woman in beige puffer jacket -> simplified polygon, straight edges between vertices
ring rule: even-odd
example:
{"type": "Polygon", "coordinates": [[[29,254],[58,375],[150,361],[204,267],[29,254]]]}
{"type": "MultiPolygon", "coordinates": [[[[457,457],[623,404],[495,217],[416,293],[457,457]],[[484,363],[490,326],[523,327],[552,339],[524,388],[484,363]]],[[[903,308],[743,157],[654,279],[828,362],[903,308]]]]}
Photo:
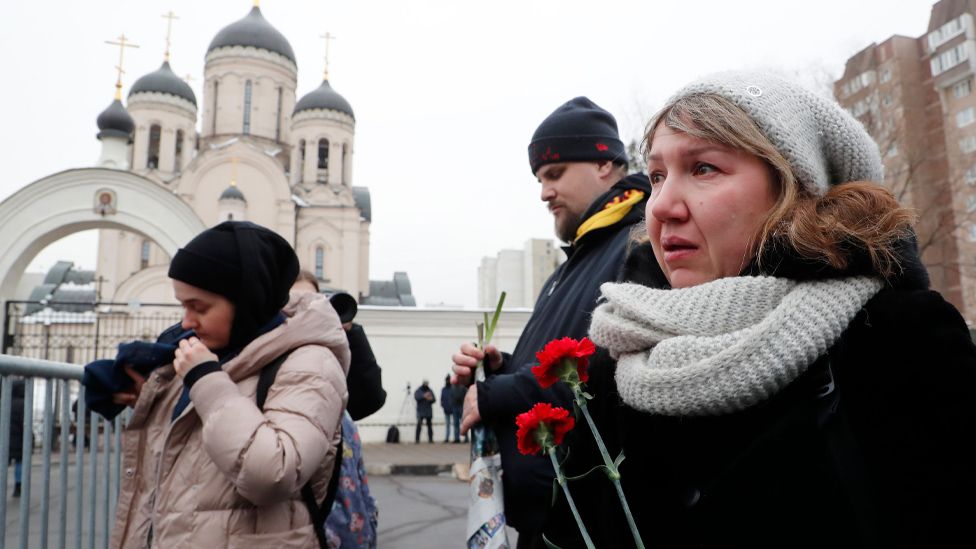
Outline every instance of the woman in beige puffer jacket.
{"type": "Polygon", "coordinates": [[[319,503],[323,500],[334,463],[342,413],[347,400],[345,376],[349,363],[348,344],[336,313],[322,294],[295,295],[282,312],[265,321],[266,312],[275,310],[283,287],[284,299],[297,271],[297,257],[279,236],[253,224],[228,222],[202,233],[175,256],[170,270],[177,296],[186,309],[182,328],[195,330],[197,336],[181,341],[173,363],[156,369],[145,381],[132,371],[135,384],[132,394],[117,394],[118,401],[135,405],[123,434],[122,480],[111,544],[112,548],[313,548],[319,545],[300,491],[310,480],[319,503]],[[268,393],[263,413],[254,400],[261,368],[290,351],[268,393]],[[256,290],[273,295],[260,307],[252,307],[256,290]],[[227,280],[235,281],[235,268],[240,287],[227,289],[227,280]],[[269,248],[252,258],[254,246],[269,248]],[[225,254],[215,261],[202,259],[215,253],[225,254]],[[261,268],[249,268],[248,262],[261,261],[261,268]],[[216,268],[227,272],[213,276],[216,268]]]}

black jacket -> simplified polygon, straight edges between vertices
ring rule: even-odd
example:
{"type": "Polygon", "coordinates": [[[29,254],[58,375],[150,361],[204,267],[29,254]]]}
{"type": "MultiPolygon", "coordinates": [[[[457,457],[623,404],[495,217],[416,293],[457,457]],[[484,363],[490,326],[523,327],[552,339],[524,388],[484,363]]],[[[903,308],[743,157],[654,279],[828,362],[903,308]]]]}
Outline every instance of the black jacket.
{"type": "Polygon", "coordinates": [[[365,333],[361,325],[354,323],[347,332],[347,337],[350,346],[351,360],[347,381],[349,395],[347,409],[353,420],[357,421],[372,414],[381,408],[385,402],[387,395],[382,386],[382,373],[365,333]]]}
{"type": "Polygon", "coordinates": [[[568,259],[550,277],[536,303],[532,315],[511,355],[507,355],[499,373],[478,384],[478,405],[483,421],[495,431],[500,444],[503,472],[506,520],[523,535],[539,532],[544,524],[546,510],[550,505],[554,473],[549,459],[544,456],[523,456],[517,450],[515,416],[528,410],[537,402],[551,402],[567,408],[572,402],[571,392],[562,387],[542,390],[529,369],[537,362],[535,354],[551,340],[563,337],[581,338],[586,335],[592,313],[600,293],[599,286],[605,282],[618,280],[622,272],[631,231],[643,218],[645,205],[651,189],[647,177],[642,174],[633,174],[623,179],[595,201],[584,215],[584,220],[600,211],[610,201],[630,188],[645,192],[644,199],[633,207],[623,219],[613,225],[588,232],[573,245],[565,248],[568,259]]]}
{"type": "Polygon", "coordinates": [[[432,406],[436,401],[436,397],[428,384],[423,384],[415,391],[414,396],[416,403],[417,418],[432,418],[432,406]],[[429,394],[431,398],[428,400],[427,395],[429,394]]]}
{"type": "MultiPolygon", "coordinates": [[[[612,360],[595,360],[591,369],[589,392],[595,395],[589,406],[613,457],[623,448],[626,458],[621,466],[623,486],[647,547],[931,547],[972,546],[976,537],[969,524],[976,510],[976,456],[971,439],[976,430],[976,351],[963,318],[938,293],[928,290],[925,271],[914,256],[907,258],[904,272],[871,299],[852,321],[838,342],[800,377],[768,401],[739,413],[712,417],[662,417],[639,412],[622,404],[617,393],[612,360]]],[[[569,485],[597,547],[633,547],[614,489],[601,472],[569,485]]],[[[602,462],[588,430],[580,424],[572,434],[567,475],[580,474],[602,462]]],[[[562,497],[546,528],[546,536],[565,549],[583,545],[562,497]]],[[[774,274],[790,273],[792,278],[818,278],[839,273],[812,271],[788,260],[774,274]]],[[[864,265],[851,266],[857,275],[864,265]]]]}

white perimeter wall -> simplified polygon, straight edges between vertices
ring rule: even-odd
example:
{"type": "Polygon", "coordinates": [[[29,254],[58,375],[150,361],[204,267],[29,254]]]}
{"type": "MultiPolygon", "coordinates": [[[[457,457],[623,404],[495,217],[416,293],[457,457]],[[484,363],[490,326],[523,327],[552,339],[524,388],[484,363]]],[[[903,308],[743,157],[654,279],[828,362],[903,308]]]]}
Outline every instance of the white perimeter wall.
{"type": "MultiPolygon", "coordinates": [[[[451,370],[451,357],[464,341],[477,341],[476,324],[483,321],[483,309],[460,310],[455,309],[381,307],[364,307],[360,308],[355,321],[363,325],[382,371],[384,388],[387,392],[386,403],[378,412],[359,421],[361,435],[364,441],[385,441],[388,424],[396,423],[406,396],[406,384],[410,382],[411,390],[401,417],[401,441],[413,440],[416,417],[413,393],[425,377],[439,400],[434,406],[434,422],[443,423],[444,417],[440,402],[440,391],[444,384],[444,378],[451,370]]],[[[503,351],[511,352],[532,312],[526,309],[503,310],[493,341],[503,351]]],[[[435,440],[443,440],[444,426],[435,426],[435,440]]]]}

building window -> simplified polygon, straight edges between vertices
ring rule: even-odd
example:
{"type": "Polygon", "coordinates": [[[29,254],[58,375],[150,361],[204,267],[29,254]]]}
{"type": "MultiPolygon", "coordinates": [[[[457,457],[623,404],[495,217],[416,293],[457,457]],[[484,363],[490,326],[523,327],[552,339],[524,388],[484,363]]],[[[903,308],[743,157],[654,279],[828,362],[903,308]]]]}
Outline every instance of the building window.
{"type": "Polygon", "coordinates": [[[141,245],[140,260],[140,269],[144,269],[149,266],[150,254],[150,242],[147,240],[143,240],[141,245]]]}
{"type": "Polygon", "coordinates": [[[842,87],[842,94],[844,98],[859,91],[873,83],[875,79],[875,71],[865,71],[844,83],[842,87]]]}
{"type": "Polygon", "coordinates": [[[973,107],[969,107],[964,109],[956,114],[956,123],[957,127],[961,128],[973,123],[976,119],[976,111],[973,107]]]}
{"type": "Polygon", "coordinates": [[[933,76],[940,74],[952,68],[965,61],[969,58],[969,50],[966,43],[964,42],[934,57],[930,61],[931,71],[933,76]]]}
{"type": "Polygon", "coordinates": [[[971,153],[976,151],[976,136],[971,136],[963,139],[959,141],[960,148],[963,153],[971,153]]]}
{"type": "Polygon", "coordinates": [[[324,280],[324,249],[321,247],[317,247],[315,250],[315,275],[318,280],[324,280]]]}
{"type": "Polygon", "coordinates": [[[149,137],[149,141],[147,155],[147,161],[146,166],[150,169],[157,169],[159,162],[160,143],[161,133],[161,127],[157,123],[150,126],[149,137]]]}
{"type": "Polygon", "coordinates": [[[245,84],[243,118],[243,134],[250,134],[251,99],[252,97],[252,84],[251,80],[247,80],[245,84]]]}
{"type": "Polygon", "coordinates": [[[953,88],[954,94],[956,98],[961,98],[969,95],[972,91],[972,79],[968,77],[967,79],[954,85],[953,88]]]}
{"type": "Polygon", "coordinates": [[[317,163],[318,173],[317,182],[328,182],[329,149],[330,144],[327,139],[320,139],[318,142],[318,161],[317,163]]]}
{"type": "Polygon", "coordinates": [[[964,180],[966,184],[971,186],[976,184],[976,164],[967,169],[964,176],[964,180]]]}
{"type": "Polygon", "coordinates": [[[276,141],[280,141],[281,134],[282,110],[283,92],[282,87],[277,87],[277,105],[276,124],[275,137],[276,141]]]}
{"type": "Polygon", "coordinates": [[[950,40],[964,31],[961,18],[960,16],[944,24],[939,28],[930,33],[927,37],[928,46],[930,51],[933,51],[941,45],[950,40]]]}
{"type": "Polygon", "coordinates": [[[328,169],[329,145],[329,141],[326,139],[320,139],[318,143],[318,169],[328,169]]]}
{"type": "Polygon", "coordinates": [[[215,79],[213,86],[214,94],[213,108],[212,127],[212,134],[216,134],[217,124],[218,100],[218,83],[215,79]]]}
{"type": "Polygon", "coordinates": [[[306,144],[305,140],[300,140],[298,146],[297,156],[298,160],[298,165],[297,169],[298,175],[298,181],[302,181],[304,178],[304,170],[306,151],[306,144]]]}
{"type": "Polygon", "coordinates": [[[176,134],[174,158],[174,172],[180,172],[182,168],[182,157],[184,137],[184,130],[177,130],[176,134]]]}
{"type": "Polygon", "coordinates": [[[350,182],[348,180],[349,163],[348,152],[349,147],[347,143],[343,143],[342,148],[342,169],[341,173],[342,177],[342,184],[347,186],[350,182]]]}
{"type": "Polygon", "coordinates": [[[892,77],[891,70],[889,69],[885,69],[881,72],[880,81],[882,83],[886,83],[890,81],[892,77]]]}

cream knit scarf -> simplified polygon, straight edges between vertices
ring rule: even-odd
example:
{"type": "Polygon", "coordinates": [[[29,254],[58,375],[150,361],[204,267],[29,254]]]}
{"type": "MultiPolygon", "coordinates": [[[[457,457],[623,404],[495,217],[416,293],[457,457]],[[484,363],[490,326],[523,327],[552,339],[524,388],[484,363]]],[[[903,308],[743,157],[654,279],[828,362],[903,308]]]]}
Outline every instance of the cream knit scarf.
{"type": "Polygon", "coordinates": [[[625,403],[639,410],[669,416],[719,415],[743,410],[776,394],[800,375],[835,343],[862,306],[883,287],[880,279],[857,277],[804,282],[781,278],[764,276],[724,278],[689,288],[664,290],[633,284],[604,283],[601,288],[605,302],[594,311],[589,337],[618,359],[616,378],[618,391],[625,403]]]}

